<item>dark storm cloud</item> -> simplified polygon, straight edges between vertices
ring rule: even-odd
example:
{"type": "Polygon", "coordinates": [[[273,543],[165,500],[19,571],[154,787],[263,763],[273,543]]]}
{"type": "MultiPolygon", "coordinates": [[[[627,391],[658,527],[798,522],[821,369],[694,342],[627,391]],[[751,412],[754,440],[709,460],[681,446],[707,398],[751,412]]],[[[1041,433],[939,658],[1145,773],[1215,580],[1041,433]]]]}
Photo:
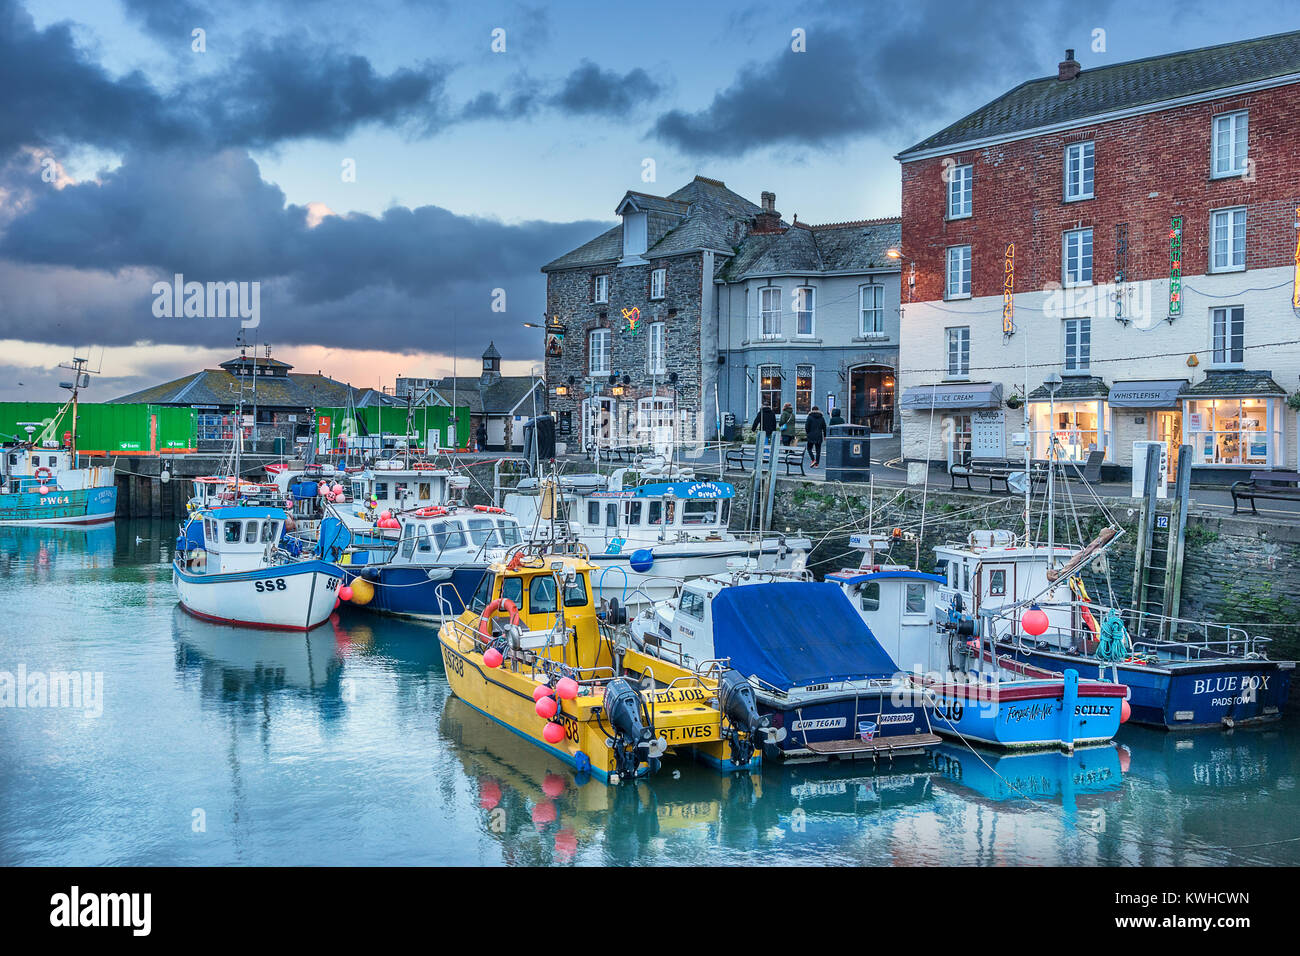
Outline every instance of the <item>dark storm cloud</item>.
{"type": "Polygon", "coordinates": [[[637,68],[621,75],[611,70],[603,70],[585,59],[565,80],[559,93],[550,100],[552,104],[568,113],[619,116],[658,96],[663,88],[643,69],[637,68]]]}
{"type": "Polygon", "coordinates": [[[23,211],[8,224],[0,249],[0,338],[30,338],[37,327],[41,340],[63,344],[92,341],[115,346],[143,339],[163,343],[226,345],[232,340],[238,323],[217,319],[158,319],[152,314],[153,284],[181,272],[189,282],[261,282],[262,339],[279,343],[434,351],[448,347],[454,318],[465,341],[494,338],[506,357],[536,354],[539,340],[521,322],[538,320],[545,287],[539,266],[608,227],[596,222],[506,224],[490,219],[459,215],[435,206],[390,209],[378,217],[359,214],[326,218],[312,229],[305,208],[286,203],[280,188],[263,180],[255,162],[239,149],[208,155],[176,150],[134,154],[99,183],[81,183],[58,190],[32,186],[31,174],[16,163],[0,170],[0,190],[9,190],[23,211]],[[493,290],[505,289],[507,312],[492,312],[493,290]]]}
{"type": "Polygon", "coordinates": [[[57,146],[79,144],[115,149],[188,145],[224,146],[235,145],[262,146],[299,138],[339,139],[367,122],[407,128],[421,134],[435,133],[448,122],[442,91],[451,68],[431,63],[382,75],[363,57],[291,37],[255,40],[234,55],[230,68],[217,75],[183,82],[163,95],[139,72],[115,79],[76,44],[69,24],[59,22],[40,31],[14,0],[0,0],[0,87],[10,92],[0,103],[0,156],[24,145],[57,146]]]}
{"type": "Polygon", "coordinates": [[[790,25],[772,29],[785,49],[768,60],[744,66],[730,85],[716,93],[707,107],[692,111],[673,109],[659,116],[652,130],[659,138],[691,154],[736,156],[767,146],[827,147],[868,134],[884,133],[899,138],[898,149],[911,144],[911,139],[935,130],[1027,77],[1049,74],[1066,45],[1085,48],[1089,29],[1106,10],[1093,7],[1084,14],[1058,0],[1046,3],[1023,0],[1001,4],[994,16],[985,4],[924,0],[882,16],[809,20],[806,25],[806,52],[791,51],[790,25]]]}
{"type": "Polygon", "coordinates": [[[203,27],[211,20],[207,6],[186,0],[123,0],[123,5],[127,14],[137,19],[150,32],[163,37],[185,38],[188,44],[191,32],[196,27],[203,27]]]}

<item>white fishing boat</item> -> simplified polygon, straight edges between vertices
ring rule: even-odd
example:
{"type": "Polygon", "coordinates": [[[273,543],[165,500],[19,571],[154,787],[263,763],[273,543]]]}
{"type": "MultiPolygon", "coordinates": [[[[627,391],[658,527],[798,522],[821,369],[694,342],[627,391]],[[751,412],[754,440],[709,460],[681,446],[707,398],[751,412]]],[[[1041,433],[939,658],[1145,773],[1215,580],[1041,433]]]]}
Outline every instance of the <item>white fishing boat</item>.
{"type": "Polygon", "coordinates": [[[184,609],[197,617],[221,623],[274,629],[307,630],[324,622],[337,604],[343,572],[333,563],[311,556],[302,557],[294,539],[283,537],[287,513],[278,508],[230,506],[202,510],[194,517],[203,526],[201,543],[196,544],[193,532],[183,532],[177,543],[173,566],[173,581],[184,609]]]}
{"type": "Polygon", "coordinates": [[[631,620],[628,628],[638,650],[681,666],[700,669],[722,659],[750,682],[761,715],[768,716],[777,731],[763,751],[767,757],[807,761],[919,754],[941,742],[931,729],[925,695],[897,666],[836,585],[801,579],[801,575],[764,572],[748,568],[684,582],[677,599],[643,611],[631,620]]]}
{"type": "Polygon", "coordinates": [[[804,535],[734,533],[728,528],[735,489],[731,484],[717,481],[674,480],[625,485],[628,469],[618,469],[609,477],[598,474],[524,480],[504,498],[504,507],[534,540],[578,541],[589,549],[597,598],[606,603],[616,598],[622,606],[635,608],[672,599],[684,580],[725,573],[732,561],[751,561],[756,571],[778,571],[802,568],[812,544],[804,535]]]}

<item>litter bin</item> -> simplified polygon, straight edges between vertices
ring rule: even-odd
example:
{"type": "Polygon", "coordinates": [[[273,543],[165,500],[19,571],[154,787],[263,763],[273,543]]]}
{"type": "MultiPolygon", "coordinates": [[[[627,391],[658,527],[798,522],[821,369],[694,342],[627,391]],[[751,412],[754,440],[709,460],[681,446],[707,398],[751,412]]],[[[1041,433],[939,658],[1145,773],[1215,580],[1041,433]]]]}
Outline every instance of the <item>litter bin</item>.
{"type": "Polygon", "coordinates": [[[733,442],[739,439],[739,434],[735,414],[731,412],[726,412],[723,416],[723,440],[727,442],[733,442]]]}
{"type": "Polygon", "coordinates": [[[844,424],[830,426],[825,445],[825,476],[827,481],[865,482],[870,480],[870,430],[864,426],[844,424]]]}

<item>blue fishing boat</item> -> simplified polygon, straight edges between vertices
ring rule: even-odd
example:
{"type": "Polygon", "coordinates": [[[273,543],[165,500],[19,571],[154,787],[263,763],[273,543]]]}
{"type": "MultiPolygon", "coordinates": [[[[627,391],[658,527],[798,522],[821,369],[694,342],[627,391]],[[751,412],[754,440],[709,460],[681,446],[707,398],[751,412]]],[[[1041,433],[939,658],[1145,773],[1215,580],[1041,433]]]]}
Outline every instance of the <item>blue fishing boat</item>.
{"type": "Polygon", "coordinates": [[[506,550],[517,546],[524,539],[518,520],[499,508],[484,506],[435,505],[393,515],[398,531],[392,546],[377,548],[356,545],[339,556],[349,577],[352,603],[374,612],[437,622],[453,619],[463,612],[485,580],[485,573],[491,561],[503,559],[506,550]]]}
{"type": "Polygon", "coordinates": [[[932,725],[941,736],[1007,749],[1069,749],[1108,742],[1125,718],[1126,687],[1112,681],[1082,680],[1076,668],[1047,669],[995,656],[980,638],[975,620],[948,613],[940,594],[947,578],[877,561],[875,551],[888,547],[889,540],[862,535],[850,540],[865,553],[860,568],[827,574],[826,580],[841,587],[846,597],[891,656],[925,693],[932,725]]]}
{"type": "Polygon", "coordinates": [[[762,715],[770,716],[773,727],[784,730],[784,738],[767,745],[765,755],[790,759],[831,759],[919,753],[940,742],[931,729],[924,696],[899,669],[835,584],[790,579],[760,572],[738,571],[685,582],[676,601],[642,613],[632,621],[630,632],[644,651],[699,670],[721,660],[749,679],[762,715]]]}
{"type": "Polygon", "coordinates": [[[1167,621],[1181,637],[1175,640],[1131,640],[1118,611],[1089,600],[1074,575],[1086,556],[1069,548],[1008,544],[1006,533],[974,532],[966,543],[936,548],[946,578],[939,594],[955,616],[981,620],[986,654],[996,654],[999,660],[1047,671],[1076,670],[1080,676],[1128,686],[1133,721],[1167,729],[1192,729],[1256,724],[1279,719],[1287,700],[1295,662],[1270,659],[1266,653],[1267,639],[1253,637],[1240,627],[1180,619],[1167,621]]]}

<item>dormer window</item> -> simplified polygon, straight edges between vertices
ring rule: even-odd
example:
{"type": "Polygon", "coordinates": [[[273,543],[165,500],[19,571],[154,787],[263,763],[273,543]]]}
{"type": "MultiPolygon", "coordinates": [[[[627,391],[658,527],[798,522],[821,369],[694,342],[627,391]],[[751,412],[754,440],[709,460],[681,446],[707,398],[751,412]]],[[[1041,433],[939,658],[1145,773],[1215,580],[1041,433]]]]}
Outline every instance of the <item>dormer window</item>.
{"type": "Polygon", "coordinates": [[[634,261],[639,261],[641,256],[647,251],[648,234],[647,229],[647,213],[636,211],[629,207],[623,214],[623,264],[630,264],[634,261]]]}

